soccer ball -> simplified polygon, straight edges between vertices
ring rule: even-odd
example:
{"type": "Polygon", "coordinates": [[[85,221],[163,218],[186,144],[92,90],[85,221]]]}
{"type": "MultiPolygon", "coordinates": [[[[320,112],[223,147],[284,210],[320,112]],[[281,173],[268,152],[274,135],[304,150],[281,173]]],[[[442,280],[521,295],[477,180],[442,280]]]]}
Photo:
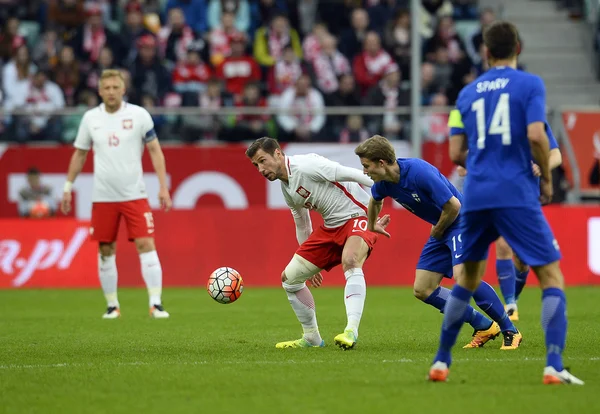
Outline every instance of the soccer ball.
{"type": "Polygon", "coordinates": [[[222,304],[228,304],[237,300],[241,295],[243,291],[243,280],[240,274],[235,270],[229,267],[221,267],[212,272],[208,280],[207,289],[210,296],[216,301],[222,304]]]}

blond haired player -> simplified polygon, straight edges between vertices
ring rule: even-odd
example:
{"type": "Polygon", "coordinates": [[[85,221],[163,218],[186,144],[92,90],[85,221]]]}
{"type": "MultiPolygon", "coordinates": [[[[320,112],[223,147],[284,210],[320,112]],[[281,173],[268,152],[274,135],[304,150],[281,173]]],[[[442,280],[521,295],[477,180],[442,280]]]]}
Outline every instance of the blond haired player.
{"type": "Polygon", "coordinates": [[[367,230],[367,204],[370,197],[358,184],[370,186],[374,183],[359,170],[343,166],[316,154],[286,156],[275,139],[264,137],[253,142],[245,152],[262,175],[270,181],[280,180],[284,197],[292,212],[296,226],[296,235],[300,246],[281,275],[282,283],[292,307],[304,330],[303,338],[296,340],[277,343],[276,348],[296,348],[324,346],[317,324],[314,299],[305,282],[309,280],[314,286],[320,286],[322,279],[320,272],[331,269],[341,263],[346,280],[344,296],[347,316],[347,325],[343,333],[336,336],[333,341],[343,349],[353,348],[357,341],[359,324],[363,311],[366,292],[365,278],[362,267],[377,239],[377,235],[367,230]],[[323,216],[324,224],[313,231],[309,210],[315,210],[323,216]]]}
{"type": "Polygon", "coordinates": [[[151,116],[144,108],[123,102],[125,90],[123,77],[118,70],[104,70],[100,78],[99,91],[103,103],[97,107],[89,110],[83,116],[74,145],[75,149],[70,162],[61,204],[61,211],[66,214],[70,211],[72,198],[71,189],[86,160],[89,149],[94,149],[94,181],[92,199],[91,238],[99,242],[99,258],[98,265],[99,277],[107,303],[107,310],[102,318],[113,319],[120,316],[120,307],[117,295],[117,270],[115,258],[116,240],[121,216],[125,221],[130,241],[134,241],[140,256],[142,274],[148,290],[150,315],[155,318],[168,318],[169,314],[164,309],[161,302],[162,286],[162,270],[153,239],[155,228],[143,179],[142,156],[145,146],[148,151],[160,183],[159,200],[163,208],[168,211],[172,204],[167,186],[165,160],[155,132],[151,116]]]}

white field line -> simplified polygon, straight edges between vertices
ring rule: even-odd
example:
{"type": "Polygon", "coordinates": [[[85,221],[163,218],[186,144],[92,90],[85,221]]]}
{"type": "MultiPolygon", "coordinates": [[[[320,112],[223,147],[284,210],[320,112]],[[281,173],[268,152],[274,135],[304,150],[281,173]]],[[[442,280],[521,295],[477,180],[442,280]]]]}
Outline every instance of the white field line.
{"type": "MultiPolygon", "coordinates": [[[[178,366],[211,365],[300,365],[338,363],[340,361],[317,359],[311,360],[303,360],[267,361],[263,360],[251,361],[238,360],[234,361],[197,361],[149,362],[138,361],[128,362],[90,363],[66,363],[44,364],[18,364],[0,365],[0,370],[50,369],[55,368],[87,368],[109,366],[141,366],[164,365],[178,366]]],[[[454,359],[454,364],[487,362],[500,363],[525,362],[540,362],[545,361],[545,358],[533,358],[527,357],[519,359],[480,358],[476,359],[462,358],[454,359]]],[[[402,359],[380,360],[379,364],[418,364],[430,362],[432,358],[420,358],[416,359],[400,358],[402,359]]],[[[600,357],[582,358],[584,357],[573,357],[571,358],[565,358],[565,361],[600,361],[600,357]]],[[[372,364],[378,364],[374,361],[357,360],[356,362],[372,364]]]]}

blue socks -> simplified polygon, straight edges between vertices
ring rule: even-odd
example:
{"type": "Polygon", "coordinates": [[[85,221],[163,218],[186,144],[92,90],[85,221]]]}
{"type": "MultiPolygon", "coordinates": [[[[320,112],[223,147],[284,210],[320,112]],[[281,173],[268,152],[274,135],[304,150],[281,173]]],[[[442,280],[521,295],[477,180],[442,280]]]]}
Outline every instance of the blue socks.
{"type": "Polygon", "coordinates": [[[467,310],[473,292],[456,284],[455,284],[447,301],[444,311],[444,319],[441,332],[439,349],[434,360],[443,362],[450,366],[451,362],[451,349],[454,345],[464,321],[464,316],[467,310]]]}
{"type": "Polygon", "coordinates": [[[496,259],[496,271],[500,287],[504,300],[507,305],[515,303],[515,281],[516,277],[515,272],[515,268],[512,259],[496,259]]]}
{"type": "Polygon", "coordinates": [[[498,323],[503,333],[504,332],[508,331],[517,332],[518,331],[506,313],[500,299],[493,288],[486,282],[482,281],[479,286],[473,294],[473,298],[478,306],[493,320],[498,323]]]}
{"type": "MultiPolygon", "coordinates": [[[[469,305],[466,310],[463,316],[464,322],[468,323],[476,330],[483,330],[487,329],[492,325],[492,321],[469,305]]],[[[442,313],[444,313],[444,308],[451,293],[449,289],[442,287],[438,287],[429,297],[424,300],[424,302],[438,309],[442,313]]]]}
{"type": "Polygon", "coordinates": [[[515,286],[515,300],[519,300],[518,299],[526,283],[530,269],[528,266],[526,271],[520,272],[515,268],[516,279],[515,286]]]}
{"type": "Polygon", "coordinates": [[[542,314],[541,321],[545,336],[547,359],[546,366],[551,366],[558,371],[562,371],[564,369],[562,361],[562,355],[566,342],[567,321],[566,314],[566,299],[563,291],[558,288],[549,288],[542,291],[542,314]]]}

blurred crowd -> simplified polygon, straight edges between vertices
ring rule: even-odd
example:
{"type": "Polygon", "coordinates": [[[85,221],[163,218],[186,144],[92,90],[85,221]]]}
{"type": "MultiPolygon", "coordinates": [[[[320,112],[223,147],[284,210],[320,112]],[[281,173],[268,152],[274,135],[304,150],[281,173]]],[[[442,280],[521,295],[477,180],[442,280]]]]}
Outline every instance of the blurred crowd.
{"type": "MultiPolygon", "coordinates": [[[[82,112],[99,104],[97,89],[99,75],[103,69],[116,68],[121,70],[126,80],[126,101],[146,107],[191,107],[213,109],[228,107],[276,107],[283,111],[276,115],[154,115],[154,121],[160,138],[186,141],[211,140],[240,141],[268,134],[284,141],[327,141],[356,142],[379,132],[392,139],[409,139],[411,126],[408,117],[384,111],[380,114],[337,116],[314,115],[305,110],[331,106],[380,106],[388,110],[409,105],[411,37],[410,0],[31,0],[0,0],[0,59],[2,92],[1,101],[5,114],[0,120],[0,139],[21,142],[44,140],[70,142],[74,140],[82,112]],[[66,107],[77,108],[76,115],[53,116],[48,112],[66,107]],[[13,110],[23,110],[28,115],[10,115],[13,110]]],[[[453,104],[460,89],[483,71],[481,55],[481,29],[495,19],[493,10],[479,10],[476,0],[422,0],[419,32],[422,39],[421,89],[423,105],[444,107],[453,104]]],[[[444,113],[439,120],[425,118],[419,127],[426,134],[446,138],[444,113]]]]}

